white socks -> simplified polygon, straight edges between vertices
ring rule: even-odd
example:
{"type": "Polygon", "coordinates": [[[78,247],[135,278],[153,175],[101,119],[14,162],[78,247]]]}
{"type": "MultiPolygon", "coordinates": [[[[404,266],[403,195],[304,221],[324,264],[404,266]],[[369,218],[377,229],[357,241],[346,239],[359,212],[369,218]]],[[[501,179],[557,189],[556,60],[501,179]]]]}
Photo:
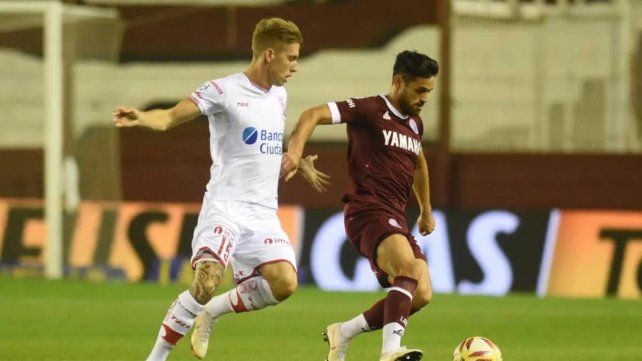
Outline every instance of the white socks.
{"type": "MultiPolygon", "coordinates": [[[[403,326],[396,322],[392,322],[384,326],[382,330],[383,343],[382,346],[382,353],[386,353],[397,349],[401,347],[401,339],[404,333],[405,329],[403,326]]],[[[371,331],[371,330],[363,314],[360,315],[352,319],[341,324],[340,329],[343,336],[349,340],[362,333],[371,331]]]]}
{"type": "Polygon", "coordinates": [[[193,297],[188,290],[180,294],[170,307],[161,326],[156,342],[146,361],[164,361],[167,357],[172,349],[176,344],[191,328],[197,315],[203,310],[204,306],[200,305],[193,297]]]}
{"type": "Polygon", "coordinates": [[[274,297],[268,283],[264,278],[260,277],[253,277],[242,282],[235,288],[225,293],[215,297],[205,306],[209,315],[213,318],[217,318],[224,314],[232,312],[240,313],[255,310],[259,310],[272,305],[276,305],[278,302],[274,297]]]}
{"type": "Polygon", "coordinates": [[[204,306],[200,305],[192,296],[189,291],[182,292],[170,307],[162,324],[155,344],[146,361],[164,361],[176,344],[191,328],[197,315],[205,309],[215,319],[224,314],[232,312],[238,313],[261,309],[279,303],[274,297],[267,281],[261,277],[254,277],[240,283],[237,287],[212,299],[204,306]]]}
{"type": "MultiPolygon", "coordinates": [[[[169,354],[175,345],[170,344],[162,338],[160,332],[151,352],[150,353],[145,361],[162,361],[166,360],[169,354]]],[[[163,330],[161,326],[161,332],[163,330]]]]}
{"type": "MultiPolygon", "coordinates": [[[[170,307],[166,316],[163,322],[163,325],[181,335],[185,335],[191,328],[197,315],[203,310],[204,306],[200,304],[196,301],[188,290],[186,290],[178,296],[178,297],[170,307]]],[[[171,338],[165,337],[168,342],[172,342],[171,338]]]]}
{"type": "Polygon", "coordinates": [[[371,330],[363,314],[361,314],[356,317],[348,321],[344,322],[340,325],[340,330],[342,335],[347,339],[351,339],[360,334],[364,332],[368,332],[371,330]]]}
{"type": "Polygon", "coordinates": [[[383,338],[382,350],[382,354],[392,351],[401,347],[401,339],[404,333],[405,329],[403,326],[396,322],[392,322],[384,325],[382,332],[383,338]]]}

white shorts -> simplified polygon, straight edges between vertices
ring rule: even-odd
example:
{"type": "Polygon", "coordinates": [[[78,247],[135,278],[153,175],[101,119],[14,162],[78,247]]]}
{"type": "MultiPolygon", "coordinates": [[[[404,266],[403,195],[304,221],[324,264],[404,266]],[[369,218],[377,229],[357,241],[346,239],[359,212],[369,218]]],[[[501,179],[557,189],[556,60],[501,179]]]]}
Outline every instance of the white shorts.
{"type": "Polygon", "coordinates": [[[191,261],[193,268],[198,261],[214,260],[226,267],[230,261],[234,272],[234,277],[237,282],[258,275],[258,268],[265,264],[283,261],[289,262],[296,271],[296,264],[295,253],[285,232],[282,228],[276,210],[264,206],[238,202],[230,202],[216,201],[205,198],[194,233],[192,244],[192,256],[191,261]]]}

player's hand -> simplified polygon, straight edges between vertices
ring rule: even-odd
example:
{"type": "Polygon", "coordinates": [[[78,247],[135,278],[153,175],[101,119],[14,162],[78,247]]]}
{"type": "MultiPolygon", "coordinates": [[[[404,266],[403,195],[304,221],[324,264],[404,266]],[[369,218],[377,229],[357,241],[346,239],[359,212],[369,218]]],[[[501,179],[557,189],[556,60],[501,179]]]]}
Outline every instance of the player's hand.
{"type": "Polygon", "coordinates": [[[290,153],[285,153],[282,158],[280,174],[280,178],[284,178],[286,182],[290,180],[297,172],[300,162],[300,157],[297,156],[290,153]]]}
{"type": "Polygon", "coordinates": [[[121,106],[115,108],[112,114],[112,119],[114,123],[117,127],[126,127],[141,126],[141,112],[135,108],[127,107],[119,107],[121,106]]]}
{"type": "Polygon", "coordinates": [[[435,225],[435,220],[433,216],[431,211],[426,212],[422,212],[419,217],[417,222],[419,229],[420,235],[426,236],[430,234],[434,231],[435,225]]]}
{"type": "Polygon", "coordinates": [[[316,155],[310,155],[300,160],[298,170],[299,168],[300,173],[305,179],[313,188],[313,189],[319,193],[325,192],[327,188],[330,184],[330,177],[326,174],[317,170],[314,166],[314,161],[319,157],[316,155]]]}

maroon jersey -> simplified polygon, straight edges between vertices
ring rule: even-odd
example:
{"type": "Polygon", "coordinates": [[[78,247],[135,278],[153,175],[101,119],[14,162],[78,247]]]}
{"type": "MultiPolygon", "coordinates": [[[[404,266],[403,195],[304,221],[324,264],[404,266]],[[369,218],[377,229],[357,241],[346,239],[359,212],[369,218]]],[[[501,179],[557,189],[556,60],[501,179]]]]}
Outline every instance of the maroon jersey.
{"type": "Polygon", "coordinates": [[[392,212],[400,218],[404,218],[407,200],[411,194],[415,167],[418,155],[422,148],[421,143],[423,132],[423,123],[419,116],[405,116],[395,109],[383,95],[364,98],[354,98],[334,103],[328,103],[332,116],[333,123],[347,123],[348,146],[348,167],[352,182],[350,191],[342,197],[352,212],[362,209],[382,209],[392,212]]]}

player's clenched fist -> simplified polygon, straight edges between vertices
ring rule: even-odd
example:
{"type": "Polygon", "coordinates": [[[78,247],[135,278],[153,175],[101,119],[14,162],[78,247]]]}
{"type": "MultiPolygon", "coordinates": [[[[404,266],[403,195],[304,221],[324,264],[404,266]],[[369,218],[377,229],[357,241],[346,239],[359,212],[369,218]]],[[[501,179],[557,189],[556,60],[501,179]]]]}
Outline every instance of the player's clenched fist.
{"type": "Polygon", "coordinates": [[[135,108],[125,107],[116,107],[112,113],[112,117],[114,124],[118,127],[130,127],[142,125],[140,120],[141,116],[141,112],[135,108]]]}
{"type": "Polygon", "coordinates": [[[419,230],[421,235],[426,236],[430,234],[434,231],[435,227],[435,220],[432,212],[428,211],[429,212],[421,212],[421,213],[418,219],[418,224],[419,230]]]}

